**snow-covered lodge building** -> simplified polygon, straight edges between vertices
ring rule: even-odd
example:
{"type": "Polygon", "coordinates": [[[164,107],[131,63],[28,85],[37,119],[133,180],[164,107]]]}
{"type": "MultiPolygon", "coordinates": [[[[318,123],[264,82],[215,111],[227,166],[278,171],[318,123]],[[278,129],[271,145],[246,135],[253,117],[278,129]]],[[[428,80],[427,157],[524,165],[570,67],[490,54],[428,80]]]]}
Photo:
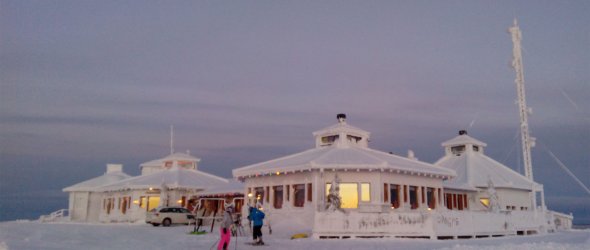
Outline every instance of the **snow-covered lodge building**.
{"type": "MultiPolygon", "coordinates": [[[[64,192],[69,192],[69,208],[70,220],[80,222],[131,222],[144,220],[146,212],[159,206],[181,206],[191,209],[200,198],[209,197],[216,197],[220,200],[226,200],[230,201],[236,198],[243,199],[243,186],[233,181],[200,171],[196,168],[200,159],[185,153],[174,153],[163,158],[140,164],[141,175],[133,177],[122,172],[122,165],[114,164],[107,164],[107,172],[103,175],[71,186],[63,189],[64,192]]],[[[216,205],[216,208],[223,209],[216,205]]]]}
{"type": "Polygon", "coordinates": [[[571,225],[571,216],[547,211],[543,205],[538,208],[532,204],[530,196],[543,187],[484,155],[485,144],[463,133],[443,144],[446,155],[434,164],[419,161],[412,156],[402,157],[368,148],[370,132],[348,125],[345,115],[339,113],[337,124],[315,132],[315,148],[295,154],[232,170],[234,177],[244,182],[249,204],[261,203],[267,216],[266,223],[276,230],[300,230],[292,233],[308,232],[317,238],[381,237],[401,237],[438,239],[453,238],[468,238],[539,233],[555,230],[558,225],[571,225]],[[335,209],[329,195],[331,185],[339,186],[340,209],[335,209]]]}

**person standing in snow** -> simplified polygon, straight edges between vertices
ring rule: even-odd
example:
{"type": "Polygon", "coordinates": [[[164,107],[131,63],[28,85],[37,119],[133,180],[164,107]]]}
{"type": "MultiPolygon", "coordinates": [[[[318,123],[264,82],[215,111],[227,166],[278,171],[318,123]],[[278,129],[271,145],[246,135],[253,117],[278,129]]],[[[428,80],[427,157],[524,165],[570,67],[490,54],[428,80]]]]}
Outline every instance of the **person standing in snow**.
{"type": "Polygon", "coordinates": [[[254,207],[249,207],[249,214],[248,218],[251,222],[252,220],[253,228],[253,235],[254,245],[264,245],[264,243],[262,240],[262,233],[261,229],[263,225],[263,220],[265,216],[265,215],[259,208],[262,206],[258,205],[258,208],[254,207]]]}
{"type": "Polygon", "coordinates": [[[231,241],[231,227],[233,224],[232,214],[233,212],[233,206],[234,205],[230,204],[226,206],[224,214],[223,219],[220,225],[220,240],[218,246],[218,250],[225,250],[229,249],[229,245],[231,241]]]}

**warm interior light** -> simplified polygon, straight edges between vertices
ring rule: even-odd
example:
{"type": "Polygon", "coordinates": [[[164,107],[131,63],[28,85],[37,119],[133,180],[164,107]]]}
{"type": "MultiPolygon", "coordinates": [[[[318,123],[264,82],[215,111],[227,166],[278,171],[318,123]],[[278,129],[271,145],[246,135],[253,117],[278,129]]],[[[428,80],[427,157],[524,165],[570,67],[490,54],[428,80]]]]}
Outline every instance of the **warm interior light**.
{"type": "Polygon", "coordinates": [[[176,203],[180,203],[178,204],[182,203],[182,200],[181,199],[176,201],[178,202],[176,203]]]}
{"type": "Polygon", "coordinates": [[[248,193],[248,197],[251,198],[253,197],[253,194],[252,193],[248,193]]]}
{"type": "Polygon", "coordinates": [[[490,202],[489,198],[480,198],[480,203],[486,207],[489,207],[490,203],[490,202]]]}
{"type": "Polygon", "coordinates": [[[139,204],[139,200],[133,200],[134,205],[135,204],[139,204]]]}
{"type": "Polygon", "coordinates": [[[148,189],[151,191],[154,189],[151,187],[148,189]]]}
{"type": "Polygon", "coordinates": [[[280,175],[280,172],[276,172],[276,175],[280,175]]]}

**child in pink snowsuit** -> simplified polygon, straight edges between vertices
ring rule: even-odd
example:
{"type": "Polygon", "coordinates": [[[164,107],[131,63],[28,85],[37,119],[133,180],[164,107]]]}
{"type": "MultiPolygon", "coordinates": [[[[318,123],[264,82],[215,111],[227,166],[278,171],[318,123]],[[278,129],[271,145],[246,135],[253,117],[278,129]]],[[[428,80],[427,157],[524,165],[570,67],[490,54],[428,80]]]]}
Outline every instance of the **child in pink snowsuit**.
{"type": "Polygon", "coordinates": [[[225,210],[224,216],[220,226],[220,240],[218,246],[218,250],[225,250],[229,249],[229,245],[231,241],[231,226],[233,223],[232,215],[231,214],[233,210],[233,206],[232,205],[228,205],[225,210]]]}

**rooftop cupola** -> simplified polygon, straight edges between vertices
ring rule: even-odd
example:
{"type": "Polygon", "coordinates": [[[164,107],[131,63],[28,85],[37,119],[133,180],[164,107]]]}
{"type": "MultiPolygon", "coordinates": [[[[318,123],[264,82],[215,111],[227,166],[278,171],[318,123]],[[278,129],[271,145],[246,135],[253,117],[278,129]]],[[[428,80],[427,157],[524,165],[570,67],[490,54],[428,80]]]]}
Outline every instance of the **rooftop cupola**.
{"type": "Polygon", "coordinates": [[[187,150],[187,153],[174,153],[162,159],[163,161],[163,168],[168,169],[173,167],[177,167],[187,169],[191,169],[195,170],[197,169],[197,165],[200,160],[200,159],[190,155],[190,154],[187,150]]]}
{"type": "Polygon", "coordinates": [[[351,126],[346,123],[346,115],[342,113],[337,115],[338,124],[333,125],[325,128],[314,132],[313,135],[315,138],[317,148],[335,145],[341,147],[346,147],[350,145],[355,145],[363,147],[368,147],[368,143],[370,135],[370,133],[364,130],[351,126]]]}
{"type": "Polygon", "coordinates": [[[459,156],[464,153],[474,152],[483,154],[483,148],[488,145],[480,141],[469,136],[466,130],[460,130],[459,135],[454,138],[449,140],[442,143],[442,145],[445,149],[445,155],[454,155],[459,156]]]}

